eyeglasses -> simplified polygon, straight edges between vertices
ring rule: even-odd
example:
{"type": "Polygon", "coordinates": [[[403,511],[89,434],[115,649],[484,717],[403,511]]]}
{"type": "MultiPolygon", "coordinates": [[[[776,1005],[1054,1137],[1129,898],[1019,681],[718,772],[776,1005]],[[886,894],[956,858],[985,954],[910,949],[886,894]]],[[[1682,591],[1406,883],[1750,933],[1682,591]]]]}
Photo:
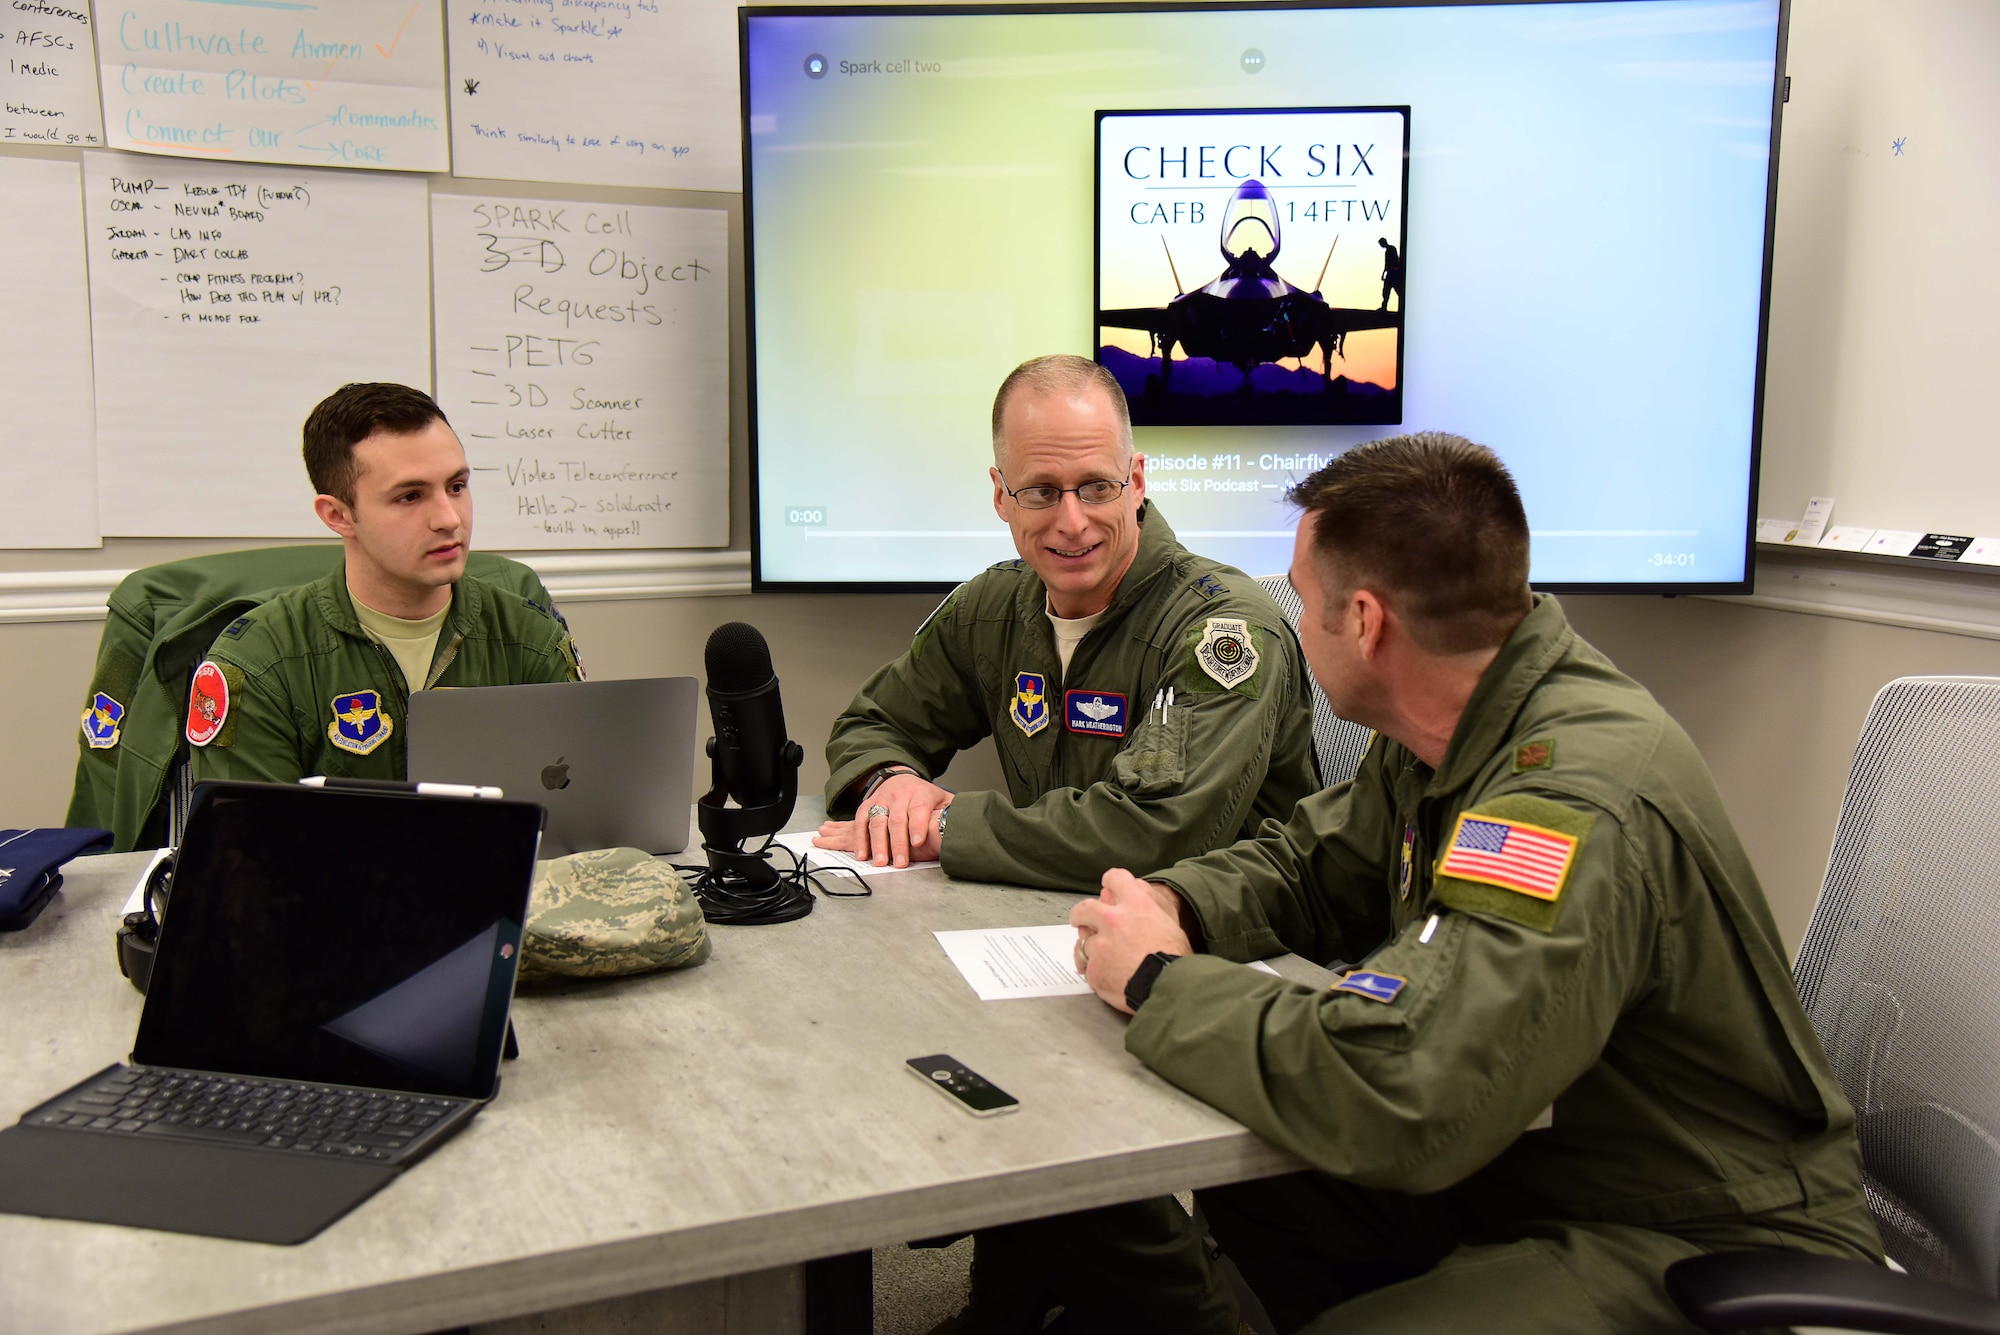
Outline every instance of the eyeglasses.
{"type": "Polygon", "coordinates": [[[1037,510],[1052,508],[1060,504],[1063,495],[1073,493],[1085,505],[1104,505],[1116,500],[1130,484],[1130,478],[1121,481],[1104,479],[1088,481],[1072,488],[1061,488],[1046,484],[1029,486],[1016,490],[1007,486],[1002,475],[1002,489],[1024,509],[1037,510]]]}

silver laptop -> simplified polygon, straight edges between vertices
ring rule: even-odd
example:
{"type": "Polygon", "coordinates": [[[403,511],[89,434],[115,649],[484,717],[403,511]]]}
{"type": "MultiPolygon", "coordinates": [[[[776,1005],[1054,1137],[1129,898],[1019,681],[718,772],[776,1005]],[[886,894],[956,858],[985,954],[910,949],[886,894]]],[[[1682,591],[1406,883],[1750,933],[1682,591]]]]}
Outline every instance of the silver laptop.
{"type": "Polygon", "coordinates": [[[688,844],[698,685],[692,676],[420,691],[409,700],[408,780],[501,787],[509,798],[541,803],[549,813],[539,855],[545,858],[601,847],[635,847],[653,853],[681,852],[688,844]]]}

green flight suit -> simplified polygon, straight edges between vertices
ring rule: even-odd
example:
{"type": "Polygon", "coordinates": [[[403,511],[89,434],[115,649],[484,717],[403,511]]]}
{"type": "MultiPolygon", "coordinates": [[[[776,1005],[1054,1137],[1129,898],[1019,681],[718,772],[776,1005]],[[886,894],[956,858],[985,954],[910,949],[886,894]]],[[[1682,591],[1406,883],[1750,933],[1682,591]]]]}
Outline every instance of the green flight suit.
{"type": "Polygon", "coordinates": [[[1074,890],[1094,888],[1103,871],[1117,865],[1143,871],[1235,841],[1269,818],[1286,819],[1299,799],[1319,788],[1311,740],[1310,695],[1297,639],[1256,581],[1182,547],[1155,505],[1142,507],[1139,551],[1101,620],[1077,646],[1064,679],[1042,581],[1019,559],[996,565],[955,590],[919,630],[908,652],[870,677],[832,729],[827,747],[829,815],[845,820],[856,809],[856,781],[885,763],[907,763],[928,779],[942,773],[954,755],[993,734],[1009,791],[961,793],[953,802],[940,857],[947,874],[964,879],[1074,890]],[[1176,705],[1161,718],[1150,709],[1156,691],[1174,688],[1176,705]]]}
{"type": "Polygon", "coordinates": [[[1198,913],[1207,951],[1169,964],[1127,1031],[1127,1048],[1158,1073],[1311,1164],[1319,1173],[1212,1193],[1215,1232],[1286,1325],[1322,1302],[1374,1289],[1313,1323],[1313,1330],[1686,1330],[1659,1283],[1667,1262],[1702,1251],[1777,1246],[1881,1260],[1862,1188],[1853,1116],[1801,1007],[1765,900],[1710,775],[1691,742],[1650,696],[1572,632],[1556,602],[1542,597],[1481,678],[1436,773],[1400,745],[1378,738],[1353,783],[1315,795],[1255,838],[1155,873],[1198,913]],[[1367,958],[1359,990],[1311,989],[1236,964],[1288,950],[1318,960],[1367,958]],[[1504,888],[1493,880],[1555,875],[1490,851],[1498,828],[1512,841],[1536,831],[1564,869],[1553,897],[1504,888]],[[1414,1277],[1384,1288],[1331,1276],[1338,1260],[1414,1277]],[[1487,819],[1453,843],[1461,814],[1487,819]]]}
{"type": "MultiPolygon", "coordinates": [[[[190,717],[192,778],[291,782],[309,774],[402,781],[407,770],[407,684],[391,652],[364,634],[346,586],[343,564],[320,580],[285,592],[228,624],[209,650],[208,661],[219,669],[229,692],[218,730],[204,743],[202,723],[190,717]]],[[[425,687],[445,688],[575,681],[582,676],[570,633],[549,607],[468,574],[453,587],[450,611],[438,638],[425,687]]]]}

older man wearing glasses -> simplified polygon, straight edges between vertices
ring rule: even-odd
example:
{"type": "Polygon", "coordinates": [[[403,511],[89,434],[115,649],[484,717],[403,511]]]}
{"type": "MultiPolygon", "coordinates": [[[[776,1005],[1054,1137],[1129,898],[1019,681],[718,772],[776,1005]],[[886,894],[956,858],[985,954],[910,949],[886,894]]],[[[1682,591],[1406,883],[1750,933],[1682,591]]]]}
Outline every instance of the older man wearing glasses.
{"type": "Polygon", "coordinates": [[[1309,688],[1297,639],[1253,579],[1183,548],[1146,492],[1144,455],[1135,454],[1125,397],[1109,373],[1080,356],[1048,356],[1025,362],[1002,382],[992,410],[994,506],[1012,534],[1020,558],[993,566],[953,592],[918,630],[908,651],[868,680],[831,731],[826,822],[817,841],[885,866],[935,858],[955,877],[1059,889],[1092,889],[1108,867],[1158,868],[1249,836],[1265,818],[1287,819],[1298,799],[1319,788],[1312,749],[1309,688]],[[932,782],[956,754],[993,734],[1009,790],[952,793],[932,782]]]}

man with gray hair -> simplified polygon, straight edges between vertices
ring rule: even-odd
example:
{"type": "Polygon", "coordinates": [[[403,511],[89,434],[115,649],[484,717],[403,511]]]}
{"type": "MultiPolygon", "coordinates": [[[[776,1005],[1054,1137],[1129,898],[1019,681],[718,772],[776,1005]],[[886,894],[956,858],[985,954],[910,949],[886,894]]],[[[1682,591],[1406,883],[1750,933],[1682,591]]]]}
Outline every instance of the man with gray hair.
{"type": "Polygon", "coordinates": [[[1135,453],[1125,398],[1110,374],[1085,358],[1059,355],[1030,359],[1003,381],[992,410],[994,507],[1011,532],[1020,558],[995,565],[954,591],[918,630],[908,651],[871,677],[833,727],[828,744],[827,822],[818,841],[885,866],[935,858],[956,878],[1064,889],[1087,889],[1111,866],[1159,867],[1231,843],[1270,818],[1285,820],[1298,800],[1319,787],[1311,745],[1310,696],[1298,643],[1275,605],[1252,578],[1184,549],[1146,493],[1145,458],[1135,453]],[[1009,791],[949,792],[934,782],[958,752],[994,736],[1009,791]]]}

